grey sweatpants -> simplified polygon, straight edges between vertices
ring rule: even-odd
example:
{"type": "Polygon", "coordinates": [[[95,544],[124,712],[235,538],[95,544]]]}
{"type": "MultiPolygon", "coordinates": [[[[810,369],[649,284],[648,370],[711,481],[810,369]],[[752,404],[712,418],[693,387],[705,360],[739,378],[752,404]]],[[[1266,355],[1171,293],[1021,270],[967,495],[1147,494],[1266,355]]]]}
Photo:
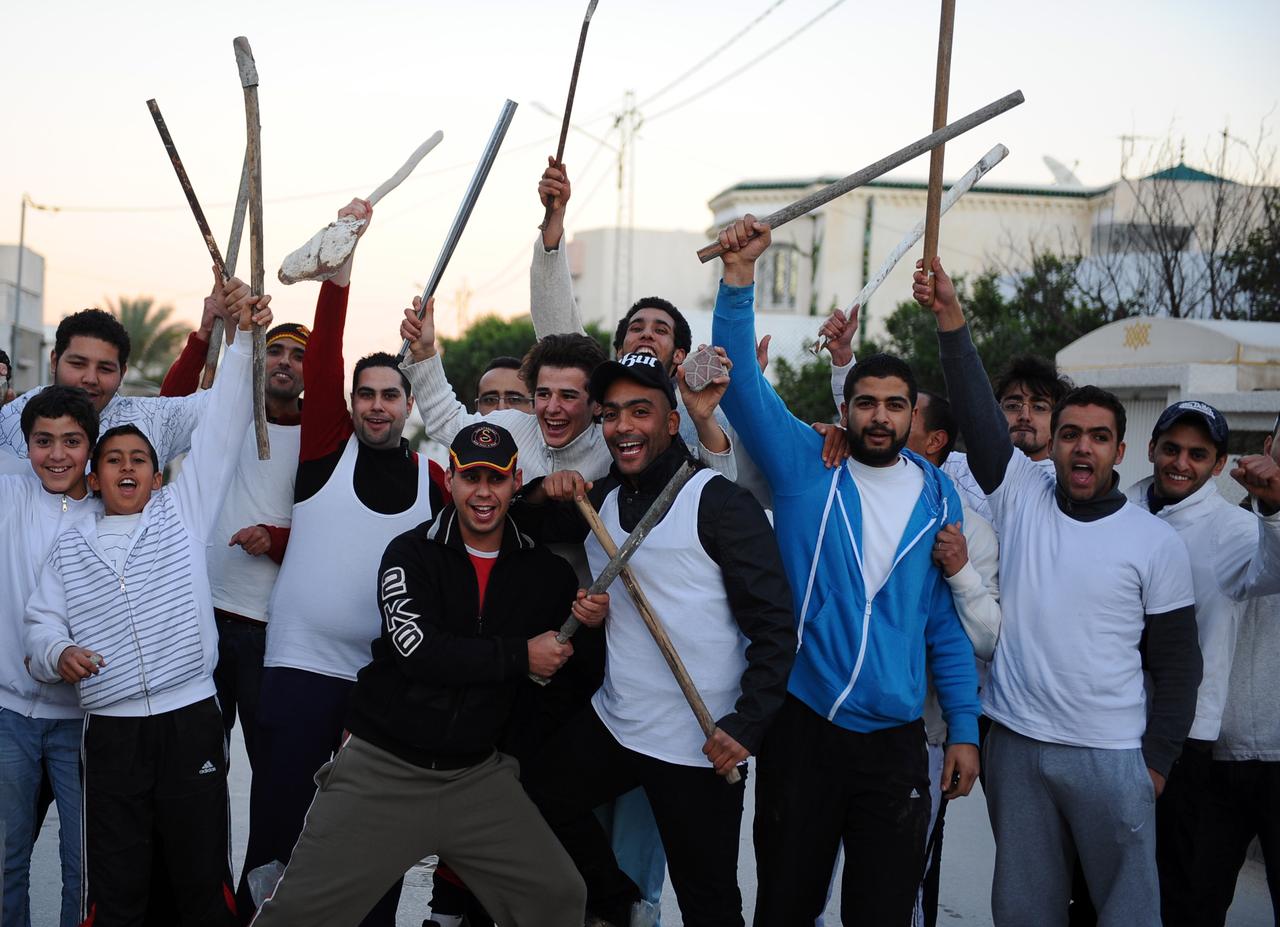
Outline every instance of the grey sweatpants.
{"type": "Polygon", "coordinates": [[[586,888],[574,865],[517,780],[517,762],[501,753],[466,769],[432,771],[414,765],[351,735],[331,762],[317,772],[318,791],[306,817],[304,829],[274,893],[258,910],[253,927],[351,927],[359,922],[393,882],[423,857],[434,853],[443,856],[493,918],[506,927],[563,927],[584,922],[586,888]]]}
{"type": "Polygon", "coordinates": [[[984,760],[988,809],[997,846],[992,895],[993,920],[1000,927],[1062,927],[1067,923],[1074,860],[1078,854],[1098,916],[1098,927],[1160,927],[1160,899],[1155,857],[1155,793],[1140,749],[1110,750],[1047,743],[1025,737],[995,723],[987,739],[984,760]]]}

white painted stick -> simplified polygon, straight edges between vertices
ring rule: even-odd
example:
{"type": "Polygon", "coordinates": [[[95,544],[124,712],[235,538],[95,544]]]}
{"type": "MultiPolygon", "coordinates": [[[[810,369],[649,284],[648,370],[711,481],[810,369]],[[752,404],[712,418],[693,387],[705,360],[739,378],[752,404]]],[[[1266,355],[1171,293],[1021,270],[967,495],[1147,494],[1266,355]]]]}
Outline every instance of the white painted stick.
{"type": "Polygon", "coordinates": [[[423,158],[428,153],[441,142],[444,136],[442,131],[438,130],[424,142],[389,179],[385,181],[367,197],[371,205],[376,205],[385,195],[393,190],[405,180],[423,158]]]}
{"type": "MultiPolygon", "coordinates": [[[[846,311],[846,316],[860,310],[884,281],[900,259],[923,237],[925,230],[925,220],[921,219],[894,248],[867,282],[846,311]]],[[[1009,149],[998,143],[950,187],[941,200],[940,214],[944,214],[986,174],[1008,155],[1009,149]]],[[[826,343],[821,338],[812,346],[815,354],[822,350],[826,343]]]]}

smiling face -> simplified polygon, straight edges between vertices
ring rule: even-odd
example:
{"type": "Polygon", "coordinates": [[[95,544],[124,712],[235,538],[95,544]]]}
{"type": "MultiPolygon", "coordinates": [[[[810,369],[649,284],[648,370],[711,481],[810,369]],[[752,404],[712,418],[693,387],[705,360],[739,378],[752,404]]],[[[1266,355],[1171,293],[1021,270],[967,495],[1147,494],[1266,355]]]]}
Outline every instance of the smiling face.
{"type": "Polygon", "coordinates": [[[399,372],[391,367],[371,366],[362,370],[351,397],[353,427],[360,442],[374,449],[387,449],[396,447],[400,441],[408,414],[414,401],[406,395],[399,372]]]}
{"type": "Polygon", "coordinates": [[[647,307],[636,311],[629,320],[619,356],[632,353],[641,353],[656,356],[665,369],[670,373],[685,359],[686,351],[675,346],[675,324],[670,314],[657,307],[647,307]]]}
{"type": "Polygon", "coordinates": [[[592,417],[592,405],[588,396],[588,375],[577,367],[542,366],[539,371],[534,396],[534,413],[538,420],[545,444],[551,448],[561,448],[568,444],[589,427],[592,417]]]}
{"type": "Polygon", "coordinates": [[[1154,464],[1154,484],[1157,495],[1169,501],[1179,501],[1193,494],[1222,471],[1227,459],[1225,454],[1220,454],[1204,428],[1185,420],[1176,422],[1149,444],[1149,460],[1154,464]]]}
{"type": "Polygon", "coordinates": [[[1050,449],[1058,481],[1070,498],[1076,501],[1085,501],[1104,495],[1112,489],[1114,466],[1123,461],[1124,443],[1117,441],[1116,417],[1112,410],[1099,405],[1069,405],[1061,409],[1057,426],[1050,449]]]}
{"type": "Polygon", "coordinates": [[[142,511],[154,492],[160,489],[163,481],[163,473],[158,471],[153,462],[152,451],[144,438],[132,434],[122,434],[109,437],[102,442],[94,471],[88,475],[88,487],[101,496],[105,515],[131,515],[142,511]]]}
{"type": "Polygon", "coordinates": [[[513,495],[519,490],[522,480],[520,469],[505,472],[487,466],[479,465],[456,471],[451,468],[447,476],[447,484],[458,514],[461,532],[465,543],[478,550],[496,550],[500,545],[505,517],[509,509],[513,495]]]}
{"type": "Polygon", "coordinates": [[[303,372],[303,364],[305,353],[305,346],[300,342],[292,338],[279,338],[268,346],[266,354],[266,368],[267,374],[266,393],[268,398],[286,402],[296,400],[304,389],[303,372]]]}
{"type": "Polygon", "coordinates": [[[85,473],[91,447],[85,428],[69,414],[56,418],[36,417],[27,444],[30,464],[46,491],[55,494],[65,494],[77,499],[83,498],[87,492],[85,473]]]}
{"type": "Polygon", "coordinates": [[[71,336],[65,351],[61,355],[51,356],[51,363],[54,382],[58,385],[82,388],[88,393],[96,411],[100,413],[115,395],[124,376],[125,369],[119,362],[120,351],[116,346],[104,340],[86,335],[71,336]]]}
{"type": "Polygon", "coordinates": [[[898,376],[877,377],[865,376],[856,381],[848,402],[842,406],[842,414],[847,420],[847,441],[851,455],[860,462],[870,466],[888,466],[896,461],[909,436],[914,412],[908,384],[898,376]]]}
{"type": "Polygon", "coordinates": [[[1034,391],[1022,383],[1013,383],[1000,398],[1000,405],[1008,423],[1010,438],[1015,447],[1021,450],[1032,460],[1042,460],[1048,456],[1051,437],[1051,420],[1054,403],[1048,396],[1034,391]]]}
{"type": "Polygon", "coordinates": [[[654,460],[668,449],[679,430],[679,414],[671,409],[666,395],[659,389],[647,386],[620,376],[606,391],[602,405],[602,420],[603,434],[617,468],[625,476],[634,476],[646,470],[654,460]]]}

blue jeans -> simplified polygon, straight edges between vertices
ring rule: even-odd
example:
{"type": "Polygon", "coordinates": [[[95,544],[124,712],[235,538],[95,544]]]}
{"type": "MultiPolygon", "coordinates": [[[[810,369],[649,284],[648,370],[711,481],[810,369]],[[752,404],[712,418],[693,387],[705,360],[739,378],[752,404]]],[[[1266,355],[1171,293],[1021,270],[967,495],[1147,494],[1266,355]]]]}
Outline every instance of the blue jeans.
{"type": "Polygon", "coordinates": [[[80,763],[81,719],[33,719],[0,707],[0,816],[4,826],[4,881],[1,927],[30,927],[29,896],[30,859],[35,839],[36,808],[43,768],[47,770],[57,802],[60,826],[59,838],[62,879],[61,927],[76,927],[80,922],[81,804],[80,763]]]}

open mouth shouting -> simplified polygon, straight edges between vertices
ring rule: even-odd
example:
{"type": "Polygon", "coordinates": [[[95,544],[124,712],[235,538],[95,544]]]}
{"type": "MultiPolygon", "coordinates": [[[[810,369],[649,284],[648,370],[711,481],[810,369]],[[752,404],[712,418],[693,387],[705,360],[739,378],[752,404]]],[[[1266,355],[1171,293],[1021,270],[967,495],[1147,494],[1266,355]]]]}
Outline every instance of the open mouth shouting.
{"type": "Polygon", "coordinates": [[[1093,465],[1085,461],[1074,461],[1071,466],[1069,473],[1069,485],[1073,488],[1084,491],[1091,488],[1094,482],[1095,470],[1093,465]]]}

